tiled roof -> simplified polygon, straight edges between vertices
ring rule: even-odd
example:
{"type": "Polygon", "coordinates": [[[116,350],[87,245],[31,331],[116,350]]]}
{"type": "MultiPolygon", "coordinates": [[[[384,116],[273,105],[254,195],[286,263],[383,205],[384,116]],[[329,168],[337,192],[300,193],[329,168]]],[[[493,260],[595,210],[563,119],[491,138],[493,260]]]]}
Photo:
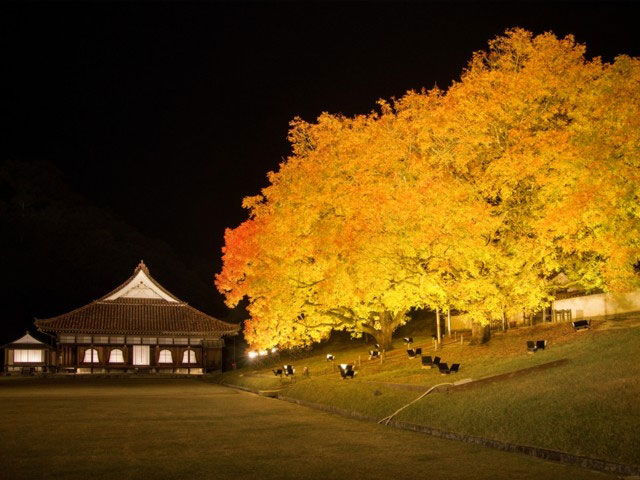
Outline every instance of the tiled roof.
{"type": "Polygon", "coordinates": [[[130,278],[114,290],[96,301],[65,314],[48,319],[36,320],[35,324],[40,331],[62,333],[117,334],[160,335],[213,335],[238,334],[239,325],[230,324],[207,315],[179,300],[152,278],[146,266],[142,260],[130,278]],[[139,280],[146,290],[131,295],[130,293],[139,280]],[[156,298],[140,298],[145,296],[150,296],[156,298]]]}
{"type": "Polygon", "coordinates": [[[24,336],[14,341],[0,347],[1,348],[5,348],[10,347],[27,349],[31,348],[38,349],[50,349],[51,347],[30,335],[28,330],[24,336]]]}
{"type": "Polygon", "coordinates": [[[164,300],[154,299],[121,298],[114,301],[98,300],[65,314],[53,318],[36,320],[35,324],[41,331],[61,333],[124,334],[161,335],[213,335],[236,334],[239,329],[238,325],[227,323],[205,314],[183,302],[169,302],[164,300]]]}

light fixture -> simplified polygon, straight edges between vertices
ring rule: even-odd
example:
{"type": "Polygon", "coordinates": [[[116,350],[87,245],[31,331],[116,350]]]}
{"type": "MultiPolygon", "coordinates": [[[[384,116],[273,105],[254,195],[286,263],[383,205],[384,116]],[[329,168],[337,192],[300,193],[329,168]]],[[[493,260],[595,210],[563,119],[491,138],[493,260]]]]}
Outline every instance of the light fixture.
{"type": "Polygon", "coordinates": [[[252,351],[248,352],[248,357],[251,359],[256,358],[258,355],[259,354],[255,351],[252,351]]]}
{"type": "Polygon", "coordinates": [[[271,349],[271,353],[276,353],[278,351],[276,347],[274,347],[271,349]]]}
{"type": "Polygon", "coordinates": [[[259,353],[260,356],[264,356],[268,354],[268,351],[266,350],[260,350],[259,353]]]}

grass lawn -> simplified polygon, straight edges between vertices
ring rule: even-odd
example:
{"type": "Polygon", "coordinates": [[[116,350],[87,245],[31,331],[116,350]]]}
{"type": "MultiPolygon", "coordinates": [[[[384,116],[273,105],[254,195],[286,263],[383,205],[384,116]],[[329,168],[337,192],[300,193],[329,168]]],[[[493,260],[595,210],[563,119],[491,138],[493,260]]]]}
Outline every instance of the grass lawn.
{"type": "MultiPolygon", "coordinates": [[[[325,375],[324,352],[308,359],[300,360],[296,366],[313,365],[318,374],[297,381],[286,392],[287,396],[359,412],[382,419],[421,394],[393,388],[391,383],[419,384],[426,387],[469,377],[476,379],[509,372],[560,359],[569,359],[569,364],[493,384],[457,392],[433,393],[402,412],[397,419],[451,431],[486,437],[518,444],[542,447],[633,465],[640,465],[640,383],[640,324],[633,320],[618,321],[596,322],[591,330],[577,333],[567,324],[554,325],[550,324],[518,329],[495,335],[487,346],[473,347],[451,342],[436,353],[449,363],[458,362],[462,364],[460,374],[442,377],[436,370],[420,369],[420,359],[410,360],[403,350],[389,353],[386,363],[364,361],[355,380],[342,381],[337,374],[325,375]],[[547,339],[550,344],[547,350],[531,354],[526,353],[526,340],[547,339]]],[[[365,357],[367,346],[362,345],[337,351],[339,362],[365,357]]],[[[422,346],[426,354],[434,355],[428,339],[414,336],[417,346],[422,346]]],[[[251,384],[251,377],[244,376],[244,384],[251,384]]]]}
{"type": "Polygon", "coordinates": [[[103,479],[107,478],[164,479],[214,478],[235,479],[379,479],[414,477],[436,479],[551,479],[560,478],[583,479],[614,478],[602,474],[521,456],[344,418],[291,404],[209,384],[193,379],[134,378],[130,379],[63,379],[1,378],[0,383],[0,434],[2,438],[2,479],[103,479]]]}

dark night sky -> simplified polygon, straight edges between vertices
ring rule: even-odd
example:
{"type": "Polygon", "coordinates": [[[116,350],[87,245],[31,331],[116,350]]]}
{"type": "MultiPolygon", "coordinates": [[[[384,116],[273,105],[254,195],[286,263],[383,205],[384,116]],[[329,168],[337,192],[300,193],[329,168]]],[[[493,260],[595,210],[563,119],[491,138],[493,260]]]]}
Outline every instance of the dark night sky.
{"type": "MultiPolygon", "coordinates": [[[[241,206],[242,197],[257,194],[266,184],[266,172],[274,170],[289,150],[286,138],[288,123],[295,115],[311,121],[324,111],[349,115],[371,111],[377,99],[398,96],[411,89],[446,87],[458,77],[473,51],[485,48],[488,40],[510,27],[520,26],[538,33],[550,30],[561,36],[571,33],[588,46],[588,54],[610,60],[620,52],[640,57],[640,31],[633,2],[579,3],[451,2],[437,3],[151,3],[3,3],[0,7],[2,63],[3,158],[19,162],[47,161],[59,168],[67,185],[96,207],[108,210],[147,238],[160,241],[187,270],[197,270],[212,298],[192,302],[219,315],[220,301],[212,286],[212,276],[219,270],[224,228],[236,226],[247,217],[241,206]]],[[[74,296],[62,295],[72,271],[68,261],[52,259],[46,268],[55,268],[60,288],[39,301],[23,291],[22,303],[7,309],[15,317],[3,319],[4,324],[31,322],[33,316],[53,316],[81,305],[123,282],[139,259],[130,259],[116,279],[99,277],[91,288],[74,285],[74,296]]],[[[9,283],[19,268],[37,275],[42,266],[26,262],[9,264],[3,275],[9,283]]],[[[169,290],[182,279],[167,274],[165,283],[169,290]]]]}

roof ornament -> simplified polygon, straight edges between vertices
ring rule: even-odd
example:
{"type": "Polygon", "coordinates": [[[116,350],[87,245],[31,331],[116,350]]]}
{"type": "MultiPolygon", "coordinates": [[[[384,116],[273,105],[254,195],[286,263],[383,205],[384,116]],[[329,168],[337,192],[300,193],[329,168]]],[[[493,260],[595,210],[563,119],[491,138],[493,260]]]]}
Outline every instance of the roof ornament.
{"type": "Polygon", "coordinates": [[[145,264],[143,260],[142,259],[134,271],[134,274],[141,270],[143,270],[148,276],[149,274],[149,270],[145,264]]]}

